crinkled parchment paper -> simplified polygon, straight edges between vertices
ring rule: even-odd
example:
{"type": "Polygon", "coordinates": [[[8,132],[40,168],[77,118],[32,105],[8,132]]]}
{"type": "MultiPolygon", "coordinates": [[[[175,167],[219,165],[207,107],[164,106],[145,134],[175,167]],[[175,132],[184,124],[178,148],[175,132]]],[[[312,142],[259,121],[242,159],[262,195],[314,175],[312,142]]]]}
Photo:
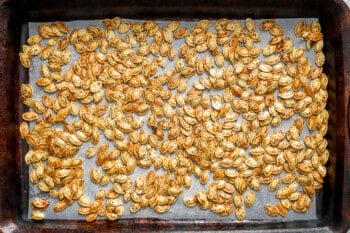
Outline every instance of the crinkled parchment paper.
{"type": "MultiPolygon", "coordinates": [[[[202,210],[197,206],[193,208],[186,207],[182,201],[183,197],[188,195],[192,196],[200,189],[206,189],[208,185],[201,185],[196,178],[192,175],[193,181],[192,187],[189,189],[184,188],[184,193],[179,197],[177,202],[171,206],[169,212],[162,214],[157,213],[150,208],[145,208],[134,214],[130,213],[128,209],[130,202],[125,204],[125,212],[122,218],[139,218],[143,217],[167,219],[187,219],[236,220],[234,213],[226,217],[221,217],[214,213],[208,210],[202,210]]],[[[306,213],[301,214],[290,210],[286,218],[278,217],[270,217],[264,213],[263,205],[269,203],[275,204],[279,201],[274,196],[274,192],[267,191],[267,185],[262,185],[261,190],[256,192],[256,201],[252,207],[245,207],[246,211],[246,220],[261,220],[272,219],[280,221],[307,220],[316,219],[316,197],[312,198],[313,201],[310,210],[306,213]]],[[[52,198],[46,193],[41,192],[36,186],[30,184],[29,191],[29,201],[40,196],[48,198],[51,203],[45,213],[47,219],[84,219],[86,216],[79,215],[77,211],[79,207],[77,201],[62,212],[54,212],[53,208],[57,200],[52,198]]],[[[84,144],[80,147],[80,151],[76,158],[82,158],[83,162],[85,185],[85,195],[89,196],[93,202],[95,194],[100,187],[91,182],[89,175],[92,168],[97,167],[102,173],[102,169],[95,164],[95,158],[87,159],[84,155],[85,150],[92,144],[89,142],[84,144]]],[[[294,47],[305,47],[305,41],[295,37],[293,31],[295,24],[301,19],[277,19],[276,23],[282,27],[284,31],[284,36],[288,36],[292,39],[294,47]]],[[[34,89],[34,98],[40,99],[43,94],[49,95],[34,83],[40,76],[39,68],[42,62],[38,56],[32,60],[32,65],[29,71],[30,83],[34,89]]],[[[69,30],[85,28],[90,25],[95,25],[102,28],[102,20],[75,21],[65,22],[69,30]]],[[[257,32],[259,32],[262,38],[261,42],[255,45],[262,47],[266,45],[270,37],[269,33],[260,31],[258,27],[263,20],[255,20],[257,27],[257,32]]],[[[284,120],[282,124],[278,127],[270,130],[271,131],[279,129],[288,129],[293,122],[294,116],[289,121],[284,120]]],[[[143,169],[137,168],[131,178],[135,178],[140,174],[146,175],[148,171],[153,170],[153,165],[148,169],[143,169]]],[[[37,34],[38,22],[29,23],[29,35],[37,34]]],[[[194,21],[181,21],[181,25],[190,28],[194,25],[194,21]]],[[[312,50],[307,52],[310,63],[314,65],[314,52],[312,50]]],[[[101,135],[99,144],[106,142],[110,143],[110,149],[114,147],[113,142],[107,140],[101,135]]],[[[174,48],[178,48],[185,41],[181,38],[173,43],[174,48]]],[[[70,47],[73,55],[70,65],[80,56],[70,47]]],[[[199,78],[196,74],[189,81],[189,86],[199,78]]],[[[165,26],[170,21],[156,21],[160,26],[165,26]]],[[[167,61],[167,68],[174,68],[174,62],[167,61]]],[[[307,18],[306,21],[309,25],[315,19],[307,18]]],[[[165,174],[164,170],[161,169],[155,172],[158,174],[165,174]]],[[[103,187],[107,190],[111,189],[111,184],[103,187]]],[[[28,218],[30,218],[31,207],[29,206],[28,218]]],[[[144,129],[149,133],[146,123],[144,129]]],[[[241,24],[244,25],[244,20],[240,20],[241,24]]],[[[67,121],[76,119],[71,117],[67,121]]],[[[207,51],[202,55],[208,55],[207,51]]],[[[306,134],[304,129],[302,136],[306,134]]],[[[211,178],[207,184],[211,184],[211,178]]],[[[138,21],[128,19],[128,21],[138,21]]],[[[165,72],[161,70],[157,73],[165,72]]],[[[29,169],[33,169],[32,164],[29,169]]]]}

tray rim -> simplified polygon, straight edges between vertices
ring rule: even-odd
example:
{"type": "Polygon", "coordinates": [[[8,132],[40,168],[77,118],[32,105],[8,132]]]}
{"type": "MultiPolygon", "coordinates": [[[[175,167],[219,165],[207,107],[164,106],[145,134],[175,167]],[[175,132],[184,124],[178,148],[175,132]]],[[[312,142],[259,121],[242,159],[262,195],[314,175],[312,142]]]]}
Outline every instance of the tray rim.
{"type": "MultiPolygon", "coordinates": [[[[12,142],[8,135],[16,136],[16,134],[11,116],[8,116],[7,111],[14,110],[9,97],[13,94],[8,86],[12,73],[13,65],[5,63],[7,59],[0,59],[0,97],[8,97],[6,98],[0,98],[0,106],[4,106],[0,111],[0,209],[7,209],[13,211],[4,212],[0,211],[0,231],[4,232],[21,231],[35,231],[34,227],[41,230],[52,232],[57,230],[51,228],[47,223],[58,222],[54,225],[59,228],[73,231],[105,229],[107,232],[109,228],[98,228],[107,222],[101,221],[88,225],[82,222],[75,225],[67,226],[70,221],[53,221],[48,220],[43,223],[39,223],[24,219],[20,214],[19,203],[12,203],[10,196],[21,190],[10,185],[11,179],[3,180],[1,176],[9,177],[6,173],[7,166],[11,166],[15,167],[14,172],[19,171],[20,165],[16,164],[7,152],[10,146],[17,144],[12,142]]],[[[345,13],[345,18],[342,24],[340,33],[343,39],[343,60],[344,68],[341,72],[344,76],[344,86],[340,88],[343,92],[341,97],[344,101],[340,109],[344,115],[342,131],[343,138],[340,143],[344,146],[343,151],[344,171],[340,171],[343,173],[343,186],[338,188],[342,191],[341,197],[342,201],[341,212],[338,220],[332,222],[328,225],[308,228],[307,224],[300,222],[301,228],[292,228],[293,230],[302,232],[309,231],[345,231],[349,229],[350,221],[349,208],[350,210],[350,187],[345,185],[350,183],[350,172],[345,170],[345,166],[350,168],[350,150],[349,146],[345,147],[349,142],[349,126],[350,76],[350,41],[345,39],[350,37],[350,18],[349,7],[341,0],[333,0],[332,3],[338,5],[345,13]]],[[[175,230],[182,226],[186,226],[186,220],[175,220],[139,219],[123,219],[119,222],[105,224],[113,226],[118,225],[127,229],[131,226],[133,230],[143,226],[148,226],[148,231],[157,231],[157,227],[163,227],[171,223],[177,226],[174,228],[169,228],[166,230],[175,230]]],[[[0,58],[7,58],[9,52],[6,46],[9,42],[9,30],[11,14],[8,11],[11,4],[21,2],[20,0],[16,1],[9,0],[0,3],[0,41],[0,58]]],[[[245,221],[243,222],[230,222],[222,228],[224,229],[247,230],[252,224],[259,225],[264,224],[265,221],[258,222],[252,221],[245,221]]],[[[220,221],[197,220],[193,222],[195,226],[194,230],[209,229],[216,224],[220,225],[220,221]]],[[[239,2],[234,0],[229,2],[232,4],[239,2]]],[[[264,229],[269,233],[273,229],[264,229]]],[[[20,178],[20,174],[14,174],[18,178],[20,178]]],[[[287,227],[289,223],[281,223],[287,227]]],[[[139,1],[146,5],[145,1],[139,1]]],[[[214,226],[213,230],[218,231],[214,226]]],[[[263,228],[258,230],[262,232],[263,228]]]]}

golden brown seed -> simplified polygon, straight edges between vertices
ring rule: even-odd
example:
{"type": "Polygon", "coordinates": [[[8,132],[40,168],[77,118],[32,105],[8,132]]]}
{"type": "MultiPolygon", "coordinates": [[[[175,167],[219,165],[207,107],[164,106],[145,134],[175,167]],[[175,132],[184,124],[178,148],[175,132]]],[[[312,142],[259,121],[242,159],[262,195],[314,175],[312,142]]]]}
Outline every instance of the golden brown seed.
{"type": "Polygon", "coordinates": [[[87,222],[91,222],[96,220],[97,217],[97,213],[96,212],[94,213],[90,213],[86,215],[85,219],[87,222]]]}
{"type": "Polygon", "coordinates": [[[78,199],[78,201],[79,205],[83,207],[89,207],[90,205],[90,201],[88,197],[84,195],[82,196],[78,199]]]}
{"type": "Polygon", "coordinates": [[[267,215],[272,216],[277,216],[279,214],[279,210],[278,209],[275,205],[269,204],[265,204],[264,207],[264,209],[267,215]]]}
{"type": "Polygon", "coordinates": [[[245,206],[249,207],[253,205],[255,201],[255,192],[253,191],[251,191],[247,193],[244,199],[244,202],[245,206]]]}
{"type": "Polygon", "coordinates": [[[42,220],[46,217],[45,216],[44,212],[43,212],[39,210],[35,210],[31,212],[31,218],[35,220],[42,220]]]}
{"type": "Polygon", "coordinates": [[[118,28],[118,32],[122,34],[127,32],[127,30],[128,32],[131,26],[130,23],[126,22],[122,22],[122,24],[121,22],[118,28]]]}
{"type": "Polygon", "coordinates": [[[59,212],[65,210],[68,206],[68,204],[63,200],[59,201],[55,204],[55,205],[53,209],[55,212],[59,212]]]}
{"type": "Polygon", "coordinates": [[[29,58],[28,54],[22,52],[20,53],[19,54],[20,61],[23,66],[23,67],[28,68],[31,66],[30,58],[29,58]]]}
{"type": "Polygon", "coordinates": [[[295,25],[294,30],[295,37],[296,36],[301,36],[302,32],[303,32],[306,25],[306,24],[305,20],[301,20],[295,25]]]}
{"type": "Polygon", "coordinates": [[[85,152],[85,156],[88,158],[90,158],[94,156],[97,152],[97,147],[95,146],[90,146],[90,148],[89,146],[85,152]]]}
{"type": "Polygon", "coordinates": [[[236,193],[233,198],[234,198],[233,200],[236,207],[238,208],[243,206],[243,199],[241,195],[237,193],[236,193]]]}
{"type": "Polygon", "coordinates": [[[38,119],[38,115],[34,112],[26,112],[22,114],[22,116],[23,120],[28,121],[34,121],[38,119]]]}
{"type": "Polygon", "coordinates": [[[171,44],[173,41],[173,35],[172,31],[169,27],[165,27],[163,30],[163,34],[164,40],[171,44]]]}
{"type": "Polygon", "coordinates": [[[322,67],[325,62],[325,54],[324,56],[323,52],[317,52],[315,57],[315,61],[316,65],[322,67]]]}
{"type": "Polygon", "coordinates": [[[38,197],[31,201],[31,206],[34,208],[39,209],[43,209],[47,208],[50,203],[47,199],[42,197],[38,197]]]}
{"type": "Polygon", "coordinates": [[[19,129],[20,133],[22,139],[26,138],[29,134],[29,126],[27,122],[21,122],[20,127],[19,129]]]}
{"type": "Polygon", "coordinates": [[[246,212],[244,208],[245,207],[238,207],[237,209],[236,207],[235,214],[237,219],[242,221],[243,220],[244,220],[246,216],[246,212]]]}

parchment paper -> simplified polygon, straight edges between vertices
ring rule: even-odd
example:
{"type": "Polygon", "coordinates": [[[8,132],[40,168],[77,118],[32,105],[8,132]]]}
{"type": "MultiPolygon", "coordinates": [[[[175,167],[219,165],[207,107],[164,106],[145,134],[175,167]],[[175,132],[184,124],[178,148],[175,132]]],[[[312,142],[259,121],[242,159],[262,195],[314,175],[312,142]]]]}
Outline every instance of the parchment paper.
{"type": "MultiPolygon", "coordinates": [[[[130,202],[125,204],[125,212],[122,218],[139,218],[143,217],[167,219],[188,219],[235,220],[234,212],[230,215],[226,217],[221,217],[214,213],[208,210],[201,210],[198,206],[191,208],[185,206],[182,201],[183,197],[188,195],[192,196],[200,189],[206,190],[208,185],[201,185],[196,178],[192,175],[193,181],[192,187],[189,189],[184,188],[184,192],[179,198],[177,202],[171,206],[169,212],[162,214],[157,213],[150,208],[141,209],[138,213],[132,214],[129,211],[130,202]]],[[[278,217],[271,217],[265,214],[263,209],[263,205],[269,203],[275,204],[279,201],[274,197],[274,193],[267,190],[267,186],[262,185],[261,190],[256,192],[256,201],[252,207],[246,207],[246,220],[262,220],[273,219],[279,221],[308,220],[316,219],[316,197],[312,198],[312,205],[310,209],[307,213],[300,214],[290,210],[286,218],[278,217]]],[[[48,198],[51,203],[45,213],[47,219],[84,219],[86,216],[79,215],[77,211],[80,206],[76,201],[63,212],[54,212],[53,208],[57,200],[52,198],[46,193],[41,192],[35,185],[30,184],[29,193],[29,201],[40,196],[48,198]]],[[[91,182],[89,177],[91,168],[96,167],[103,173],[102,169],[95,164],[95,158],[87,159],[84,155],[85,150],[92,144],[89,142],[83,144],[80,148],[79,154],[74,158],[82,158],[83,162],[85,185],[85,195],[89,196],[92,201],[94,200],[96,191],[101,187],[91,182]]],[[[289,36],[293,42],[293,47],[305,47],[305,41],[295,37],[293,31],[295,24],[301,19],[276,19],[276,23],[282,27],[284,31],[284,36],[289,36]]],[[[30,83],[34,89],[34,98],[40,99],[43,94],[49,95],[34,83],[40,76],[39,68],[42,61],[36,56],[32,61],[32,65],[29,71],[30,83]]],[[[102,28],[102,20],[84,20],[65,22],[70,30],[84,28],[90,25],[95,25],[102,28]]],[[[263,20],[255,20],[256,24],[256,30],[261,35],[262,41],[255,45],[262,47],[266,45],[270,36],[268,32],[260,31],[258,26],[263,20]]],[[[292,125],[295,115],[289,121],[283,120],[283,123],[277,128],[270,129],[270,132],[280,129],[287,129],[292,125]]],[[[132,175],[133,180],[140,174],[146,175],[148,171],[153,170],[153,165],[148,169],[143,169],[137,168],[132,175]]],[[[40,22],[29,22],[29,35],[37,34],[37,29],[40,22]]],[[[311,50],[307,52],[310,63],[314,65],[314,52],[311,50]]],[[[195,21],[182,21],[180,26],[192,27],[195,21]]],[[[110,148],[114,148],[113,142],[107,140],[101,135],[99,144],[106,142],[110,143],[110,148]]],[[[80,56],[70,47],[73,55],[70,65],[80,56]]],[[[173,43],[174,48],[178,48],[185,41],[181,39],[173,43]]],[[[189,79],[189,86],[198,79],[197,75],[189,79]]],[[[161,26],[167,25],[170,21],[155,21],[161,26]]],[[[167,68],[174,68],[174,62],[167,61],[167,68]]],[[[308,24],[315,20],[314,18],[305,18],[308,24]]],[[[164,170],[161,169],[155,172],[158,174],[165,174],[164,170]]],[[[103,187],[106,191],[111,188],[111,184],[103,187]]],[[[28,218],[30,218],[31,207],[29,206],[28,218]]],[[[303,130],[302,136],[310,133],[303,130]]],[[[67,121],[75,119],[71,116],[67,121]]],[[[145,129],[148,133],[147,125],[145,123],[145,129]]],[[[245,20],[240,20],[242,26],[245,20]]],[[[129,21],[139,21],[135,20],[126,19],[129,21]]],[[[208,51],[202,54],[207,55],[208,51]]],[[[161,70],[157,73],[165,72],[161,70]]],[[[30,165],[30,170],[34,168],[30,165]]],[[[211,177],[208,184],[212,181],[211,177]]]]}

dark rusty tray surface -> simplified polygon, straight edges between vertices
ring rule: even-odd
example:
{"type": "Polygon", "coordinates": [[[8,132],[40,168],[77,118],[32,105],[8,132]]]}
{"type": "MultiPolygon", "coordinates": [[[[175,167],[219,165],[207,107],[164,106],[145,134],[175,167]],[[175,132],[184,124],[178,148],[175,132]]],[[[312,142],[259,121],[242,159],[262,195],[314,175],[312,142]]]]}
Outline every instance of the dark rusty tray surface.
{"type": "Polygon", "coordinates": [[[40,0],[2,0],[0,4],[0,188],[0,232],[86,232],[179,231],[226,231],[287,232],[346,232],[350,225],[350,158],[349,125],[350,63],[350,20],[349,9],[342,0],[274,0],[258,1],[254,0],[202,1],[188,1],[184,0],[170,1],[155,0],[151,1],[117,1],[107,0],[103,1],[93,0],[88,1],[40,0]],[[327,165],[328,173],[323,190],[318,196],[317,219],[310,221],[298,221],[286,222],[265,220],[261,221],[246,221],[242,222],[222,220],[165,220],[145,218],[141,219],[122,219],[116,222],[98,221],[89,224],[84,221],[61,221],[47,220],[40,222],[28,220],[26,210],[28,194],[24,192],[28,179],[22,172],[23,167],[20,148],[21,142],[18,131],[21,110],[19,96],[19,85],[24,79],[23,71],[20,67],[17,55],[21,43],[20,39],[24,29],[23,25],[32,21],[77,20],[111,17],[116,16],[135,18],[162,18],[166,19],[177,18],[217,18],[224,17],[236,19],[249,17],[256,18],[298,18],[315,17],[320,19],[325,39],[325,45],[326,63],[324,68],[329,77],[329,99],[327,108],[330,112],[329,131],[327,137],[329,141],[329,149],[332,155],[327,165]]]}

